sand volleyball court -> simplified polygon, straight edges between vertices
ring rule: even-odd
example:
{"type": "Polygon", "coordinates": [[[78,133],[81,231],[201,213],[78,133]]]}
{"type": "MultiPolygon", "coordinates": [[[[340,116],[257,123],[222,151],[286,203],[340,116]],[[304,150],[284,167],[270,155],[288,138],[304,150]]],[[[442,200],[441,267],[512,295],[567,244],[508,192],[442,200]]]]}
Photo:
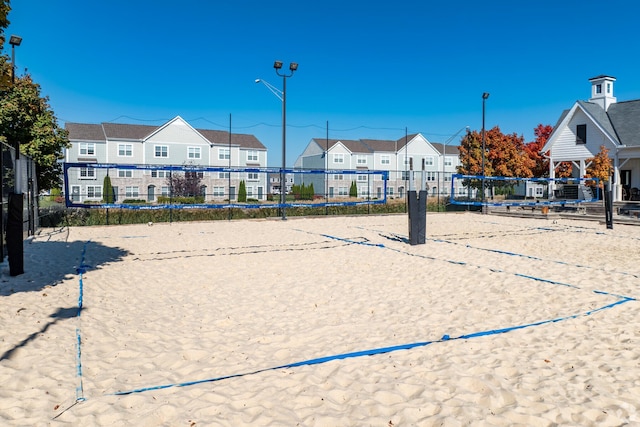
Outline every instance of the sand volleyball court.
{"type": "Polygon", "coordinates": [[[5,264],[0,285],[0,425],[56,425],[217,426],[261,425],[296,426],[565,425],[632,425],[640,423],[640,305],[640,227],[616,225],[612,231],[594,222],[511,218],[465,213],[428,215],[426,245],[407,244],[407,216],[332,217],[70,228],[44,231],[25,245],[25,275],[10,278],[5,264]]]}

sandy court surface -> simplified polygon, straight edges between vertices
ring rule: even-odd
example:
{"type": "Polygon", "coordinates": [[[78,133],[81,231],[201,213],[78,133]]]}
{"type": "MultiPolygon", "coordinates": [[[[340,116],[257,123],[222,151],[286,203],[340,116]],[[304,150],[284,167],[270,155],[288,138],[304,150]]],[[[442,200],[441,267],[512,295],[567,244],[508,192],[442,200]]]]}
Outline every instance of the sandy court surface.
{"type": "Polygon", "coordinates": [[[426,245],[408,245],[407,216],[332,217],[70,228],[44,231],[25,245],[25,274],[10,278],[5,264],[0,285],[0,425],[37,425],[236,426],[240,425],[315,426],[552,425],[640,425],[640,320],[636,298],[640,298],[640,227],[615,225],[613,231],[593,222],[512,218],[465,213],[428,215],[426,245]]]}

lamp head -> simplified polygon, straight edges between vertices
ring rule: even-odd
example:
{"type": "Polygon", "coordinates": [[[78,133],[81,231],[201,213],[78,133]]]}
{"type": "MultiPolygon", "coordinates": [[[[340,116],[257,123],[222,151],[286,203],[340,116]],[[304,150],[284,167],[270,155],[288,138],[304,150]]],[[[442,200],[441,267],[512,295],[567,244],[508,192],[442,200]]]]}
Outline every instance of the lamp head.
{"type": "Polygon", "coordinates": [[[296,71],[298,67],[298,63],[294,62],[292,62],[291,64],[290,62],[290,67],[289,67],[291,71],[296,71]]]}
{"type": "Polygon", "coordinates": [[[274,68],[277,70],[281,69],[283,64],[283,62],[281,61],[275,61],[274,64],[274,68]]]}
{"type": "Polygon", "coordinates": [[[484,94],[483,92],[482,98],[486,100],[487,99],[488,99],[490,94],[486,92],[484,94]]]}
{"type": "Polygon", "coordinates": [[[9,42],[12,46],[18,46],[20,45],[22,41],[22,37],[15,35],[11,35],[9,42]]]}

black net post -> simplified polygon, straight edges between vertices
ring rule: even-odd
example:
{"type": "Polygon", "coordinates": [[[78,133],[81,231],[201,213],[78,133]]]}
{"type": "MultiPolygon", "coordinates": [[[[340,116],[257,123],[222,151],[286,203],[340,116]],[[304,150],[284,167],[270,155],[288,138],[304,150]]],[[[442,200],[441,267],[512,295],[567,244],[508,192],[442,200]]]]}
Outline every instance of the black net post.
{"type": "Polygon", "coordinates": [[[427,190],[416,191],[412,190],[407,193],[408,200],[409,222],[409,240],[411,245],[425,244],[426,240],[426,221],[427,199],[427,190]]]}
{"type": "Polygon", "coordinates": [[[10,276],[16,276],[24,273],[23,235],[23,195],[18,193],[10,192],[8,200],[8,212],[6,228],[6,236],[8,257],[10,272],[10,276]]]}

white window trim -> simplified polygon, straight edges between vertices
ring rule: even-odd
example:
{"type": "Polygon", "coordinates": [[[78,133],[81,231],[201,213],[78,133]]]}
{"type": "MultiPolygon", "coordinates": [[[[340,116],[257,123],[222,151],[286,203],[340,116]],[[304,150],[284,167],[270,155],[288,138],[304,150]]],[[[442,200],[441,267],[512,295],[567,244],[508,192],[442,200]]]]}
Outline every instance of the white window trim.
{"type": "Polygon", "coordinates": [[[120,157],[133,157],[133,145],[131,144],[126,144],[122,143],[124,144],[118,144],[118,151],[117,156],[120,157]],[[126,151],[130,151],[130,154],[125,154],[128,152],[126,151]],[[121,154],[121,151],[124,151],[124,154],[121,154]],[[127,150],[128,146],[129,150],[127,150]]]}
{"type": "Polygon", "coordinates": [[[86,188],[86,198],[92,200],[98,200],[102,199],[102,186],[100,185],[87,185],[86,188]],[[94,195],[93,196],[89,196],[89,189],[92,188],[93,190],[94,195]],[[98,191],[95,190],[97,189],[98,191]],[[95,194],[97,193],[98,195],[95,194]]]}
{"type": "Polygon", "coordinates": [[[80,156],[84,156],[95,157],[96,155],[96,145],[95,143],[85,142],[81,142],[79,146],[79,154],[80,156]],[[91,147],[93,152],[91,155],[89,152],[89,147],[91,147]],[[83,154],[83,146],[85,151],[83,154]]]}
{"type": "Polygon", "coordinates": [[[188,147],[187,148],[187,158],[190,159],[201,159],[202,157],[202,151],[201,147],[197,146],[190,146],[188,147]]]}
{"type": "Polygon", "coordinates": [[[231,153],[229,148],[219,148],[218,151],[218,160],[229,160],[230,158],[231,153]]]}
{"type": "Polygon", "coordinates": [[[246,161],[249,162],[258,162],[259,160],[259,155],[257,150],[250,150],[246,152],[246,161]]]}
{"type": "Polygon", "coordinates": [[[154,145],[154,158],[169,158],[169,146],[165,145],[154,145]],[[158,153],[157,149],[160,148],[160,153],[161,155],[163,151],[162,148],[166,148],[166,156],[160,155],[158,155],[158,153]]]}

